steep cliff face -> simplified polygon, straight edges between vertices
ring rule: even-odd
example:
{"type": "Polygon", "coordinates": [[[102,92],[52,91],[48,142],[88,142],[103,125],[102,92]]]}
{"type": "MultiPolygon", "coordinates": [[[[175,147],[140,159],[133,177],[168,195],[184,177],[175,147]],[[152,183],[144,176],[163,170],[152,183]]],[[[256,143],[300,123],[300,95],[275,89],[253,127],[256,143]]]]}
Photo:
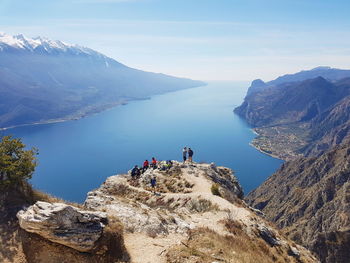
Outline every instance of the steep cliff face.
{"type": "Polygon", "coordinates": [[[347,96],[338,103],[316,118],[311,122],[310,129],[310,137],[314,138],[311,144],[307,146],[304,150],[305,154],[309,156],[317,154],[333,147],[342,143],[350,142],[350,96],[347,96]]]}
{"type": "Polygon", "coordinates": [[[88,210],[102,211],[119,219],[124,227],[125,245],[131,257],[131,262],[140,263],[150,262],[154,263],[167,262],[175,263],[192,262],[256,262],[257,258],[261,262],[313,262],[317,261],[308,251],[287,239],[265,220],[261,218],[240,199],[243,193],[237,180],[230,169],[223,167],[218,167],[213,164],[183,164],[174,161],[171,169],[165,171],[149,169],[138,179],[133,179],[128,175],[121,175],[109,177],[99,188],[89,193],[84,205],[88,210]],[[156,189],[150,188],[150,180],[153,176],[158,180],[156,189]]]}
{"type": "Polygon", "coordinates": [[[349,246],[350,216],[350,144],[343,144],[317,157],[305,158],[300,158],[286,163],[273,175],[259,187],[248,195],[246,199],[250,204],[256,208],[261,209],[268,219],[273,221],[280,227],[293,239],[303,244],[318,254],[323,262],[349,262],[350,254],[349,246]]]}

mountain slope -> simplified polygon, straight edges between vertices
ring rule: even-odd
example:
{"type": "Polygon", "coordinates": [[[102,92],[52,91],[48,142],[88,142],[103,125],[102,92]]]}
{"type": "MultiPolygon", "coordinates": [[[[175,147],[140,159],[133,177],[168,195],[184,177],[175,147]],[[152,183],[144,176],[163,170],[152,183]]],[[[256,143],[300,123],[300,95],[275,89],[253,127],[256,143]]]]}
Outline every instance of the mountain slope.
{"type": "Polygon", "coordinates": [[[277,225],[285,230],[291,238],[301,243],[317,253],[323,262],[339,262],[343,263],[347,262],[350,257],[350,165],[350,144],[343,144],[325,153],[318,157],[300,158],[290,162],[285,163],[279,170],[255,190],[248,195],[246,199],[250,204],[256,208],[261,209],[268,219],[274,221],[277,225]]]}
{"type": "Polygon", "coordinates": [[[126,66],[93,50],[75,45],[66,44],[62,42],[39,38],[30,39],[21,35],[15,36],[0,34],[0,127],[4,127],[39,122],[44,122],[52,119],[71,118],[78,117],[126,102],[133,99],[143,99],[153,95],[188,88],[200,86],[204,84],[203,82],[136,70],[126,66]]]}

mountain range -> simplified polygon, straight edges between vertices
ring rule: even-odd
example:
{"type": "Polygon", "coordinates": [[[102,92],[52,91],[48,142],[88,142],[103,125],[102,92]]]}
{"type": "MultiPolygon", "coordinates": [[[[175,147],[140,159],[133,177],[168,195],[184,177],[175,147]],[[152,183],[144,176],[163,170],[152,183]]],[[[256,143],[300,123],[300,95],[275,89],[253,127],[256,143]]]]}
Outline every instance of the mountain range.
{"type": "Polygon", "coordinates": [[[152,95],[205,85],[203,82],[182,78],[178,78],[162,74],[146,72],[128,67],[100,53],[88,48],[42,38],[28,38],[22,35],[11,36],[1,32],[0,37],[0,128],[5,127],[64,119],[76,118],[136,99],[143,99],[148,98],[152,95]]]}
{"type": "Polygon", "coordinates": [[[316,78],[320,76],[330,81],[334,81],[345,78],[350,77],[350,70],[338,69],[325,66],[320,66],[309,70],[305,70],[292,74],[287,74],[279,77],[274,80],[265,83],[265,82],[260,79],[257,79],[253,81],[251,86],[248,91],[248,95],[249,94],[271,87],[279,85],[285,83],[297,82],[306,80],[316,78]]]}
{"type": "Polygon", "coordinates": [[[268,153],[283,159],[290,159],[302,155],[312,155],[321,153],[328,149],[349,139],[350,122],[348,123],[350,94],[350,71],[327,68],[317,68],[310,71],[303,71],[294,75],[288,75],[280,77],[273,81],[259,90],[255,88],[258,82],[262,85],[260,81],[254,81],[245,98],[243,104],[235,109],[235,112],[242,117],[250,124],[254,127],[256,132],[260,135],[254,140],[253,144],[258,148],[268,153]],[[310,79],[299,80],[303,77],[315,76],[315,71],[320,75],[310,79]],[[289,82],[280,82],[284,79],[289,82]]]}

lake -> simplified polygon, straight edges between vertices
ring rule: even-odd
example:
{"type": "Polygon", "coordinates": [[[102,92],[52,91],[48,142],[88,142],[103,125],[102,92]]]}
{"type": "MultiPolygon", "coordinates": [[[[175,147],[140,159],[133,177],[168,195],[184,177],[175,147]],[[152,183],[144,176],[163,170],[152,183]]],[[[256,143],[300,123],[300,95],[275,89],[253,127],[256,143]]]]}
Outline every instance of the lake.
{"type": "Polygon", "coordinates": [[[136,164],[141,165],[145,159],[150,160],[152,156],[159,160],[173,159],[182,160],[182,148],[189,145],[194,151],[194,161],[212,163],[232,168],[244,189],[245,194],[258,186],[281,165],[282,161],[263,154],[248,144],[256,136],[245,122],[233,113],[233,109],[243,101],[248,83],[226,82],[211,82],[207,86],[154,96],[149,100],[136,101],[78,120],[51,124],[37,125],[15,128],[1,132],[20,137],[27,146],[36,146],[39,150],[39,164],[31,181],[36,188],[67,200],[79,202],[84,201],[87,192],[98,187],[109,176],[120,173],[125,173],[136,164]]]}

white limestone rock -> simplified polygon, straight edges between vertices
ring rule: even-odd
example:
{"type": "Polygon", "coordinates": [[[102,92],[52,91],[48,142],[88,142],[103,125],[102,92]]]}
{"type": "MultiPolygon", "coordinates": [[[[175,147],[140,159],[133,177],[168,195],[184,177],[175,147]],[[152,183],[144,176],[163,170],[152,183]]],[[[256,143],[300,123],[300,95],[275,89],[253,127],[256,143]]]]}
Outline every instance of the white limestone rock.
{"type": "Polygon", "coordinates": [[[104,228],[107,223],[107,217],[106,213],[100,212],[95,212],[79,210],[78,208],[62,203],[50,203],[38,201],[33,205],[24,210],[19,211],[17,214],[19,221],[20,227],[28,232],[37,234],[50,241],[70,247],[81,252],[87,252],[93,249],[97,240],[101,237],[104,228]]]}

